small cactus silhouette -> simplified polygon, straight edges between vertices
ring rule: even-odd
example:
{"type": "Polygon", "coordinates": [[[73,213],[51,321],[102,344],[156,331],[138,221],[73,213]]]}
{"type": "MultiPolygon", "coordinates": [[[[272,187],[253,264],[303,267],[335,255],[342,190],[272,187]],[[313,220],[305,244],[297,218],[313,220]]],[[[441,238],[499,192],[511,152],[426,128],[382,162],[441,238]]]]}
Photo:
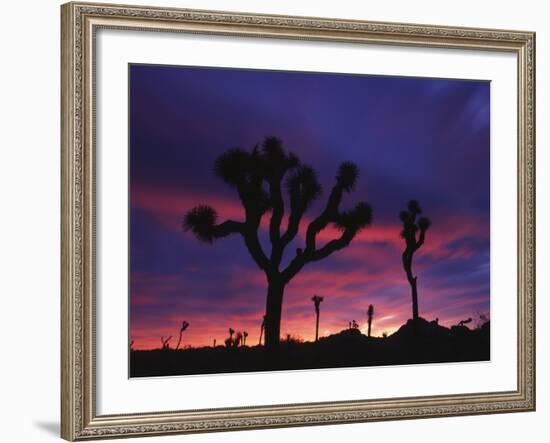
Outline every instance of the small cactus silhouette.
{"type": "Polygon", "coordinates": [[[400,236],[405,240],[406,246],[402,256],[402,261],[403,267],[406,273],[407,279],[411,287],[412,299],[413,320],[417,320],[419,316],[417,289],[417,276],[413,276],[412,270],[413,254],[424,244],[426,231],[429,229],[431,223],[428,218],[422,217],[417,220],[417,216],[422,213],[419,203],[415,200],[410,200],[406,210],[400,212],[399,217],[403,224],[403,229],[400,236]],[[417,233],[420,229],[420,232],[417,240],[417,233]]]}
{"type": "Polygon", "coordinates": [[[471,317],[467,318],[469,319],[461,320],[458,324],[458,326],[463,326],[472,322],[473,321],[471,317]]]}
{"type": "Polygon", "coordinates": [[[189,327],[189,323],[188,322],[184,320],[180,329],[179,335],[179,339],[177,345],[175,349],[178,350],[181,343],[182,337],[183,332],[189,327]]]}
{"type": "Polygon", "coordinates": [[[354,320],[350,321],[351,325],[350,329],[358,329],[359,327],[358,323],[354,320]]]}
{"type": "Polygon", "coordinates": [[[172,338],[172,336],[168,336],[165,340],[164,336],[161,336],[162,349],[165,350],[166,350],[170,349],[169,344],[169,342],[172,338]]]}
{"type": "Polygon", "coordinates": [[[368,337],[371,337],[371,328],[372,320],[374,312],[374,308],[372,304],[370,304],[367,311],[368,321],[368,337]]]}
{"type": "Polygon", "coordinates": [[[324,297],[318,295],[314,295],[311,300],[315,303],[314,304],[316,315],[315,337],[315,339],[316,343],[318,340],[319,321],[320,311],[320,303],[324,301],[324,297]]]}
{"type": "Polygon", "coordinates": [[[233,345],[234,344],[233,335],[235,332],[235,330],[231,328],[228,329],[229,335],[229,336],[225,341],[225,343],[226,347],[231,348],[233,345]]]}
{"type": "Polygon", "coordinates": [[[239,347],[241,345],[243,338],[243,334],[239,331],[237,333],[233,342],[233,346],[235,347],[239,347]]]}
{"type": "Polygon", "coordinates": [[[246,346],[246,340],[248,336],[249,335],[247,331],[243,331],[242,336],[243,334],[243,346],[246,346]]]}

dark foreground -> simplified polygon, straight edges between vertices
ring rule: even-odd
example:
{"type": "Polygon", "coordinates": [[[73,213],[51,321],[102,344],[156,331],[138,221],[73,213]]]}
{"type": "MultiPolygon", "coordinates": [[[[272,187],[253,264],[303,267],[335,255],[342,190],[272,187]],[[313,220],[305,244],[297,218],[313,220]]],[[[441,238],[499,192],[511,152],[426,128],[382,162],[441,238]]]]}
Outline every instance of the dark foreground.
{"type": "Polygon", "coordinates": [[[478,329],[471,330],[464,326],[455,326],[449,329],[419,318],[416,323],[411,320],[388,338],[368,337],[364,335],[357,329],[347,329],[337,334],[322,338],[317,343],[307,342],[283,341],[275,359],[267,357],[263,346],[242,346],[237,348],[213,347],[192,348],[181,350],[160,350],[132,351],[130,355],[130,377],[139,377],[265,371],[392,365],[476,361],[486,361],[490,359],[490,326],[488,322],[478,329]]]}

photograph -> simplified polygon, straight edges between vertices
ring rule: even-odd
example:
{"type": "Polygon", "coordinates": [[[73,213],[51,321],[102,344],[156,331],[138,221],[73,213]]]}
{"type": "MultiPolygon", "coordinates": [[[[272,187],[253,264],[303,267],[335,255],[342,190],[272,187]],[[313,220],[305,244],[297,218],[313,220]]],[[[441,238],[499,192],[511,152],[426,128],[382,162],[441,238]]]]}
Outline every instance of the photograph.
{"type": "Polygon", "coordinates": [[[254,430],[270,435],[269,429],[398,420],[403,424],[380,427],[379,440],[414,419],[531,412],[536,410],[536,148],[536,30],[541,23],[499,20],[492,6],[454,11],[447,21],[427,8],[414,17],[390,7],[390,14],[346,13],[340,3],[322,13],[317,3],[306,9],[250,5],[249,11],[173,5],[133,5],[69,2],[60,11],[60,190],[60,435],[67,441],[254,430]]]}
{"type": "Polygon", "coordinates": [[[491,81],[482,80],[129,63],[128,68],[129,205],[128,210],[129,319],[128,346],[130,378],[401,365],[440,364],[491,361],[491,269],[491,81]]]}

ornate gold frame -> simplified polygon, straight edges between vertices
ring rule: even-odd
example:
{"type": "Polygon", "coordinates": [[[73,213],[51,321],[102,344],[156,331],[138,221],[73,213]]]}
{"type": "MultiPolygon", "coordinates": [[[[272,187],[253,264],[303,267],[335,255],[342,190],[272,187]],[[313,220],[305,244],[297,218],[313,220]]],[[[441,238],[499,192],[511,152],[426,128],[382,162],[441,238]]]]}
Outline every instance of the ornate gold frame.
{"type": "Polygon", "coordinates": [[[69,3],[62,6],[61,70],[62,74],[62,214],[61,385],[61,436],[70,441],[101,438],[326,424],[535,410],[535,34],[531,32],[478,29],[311,18],[98,4],[69,3]],[[99,416],[95,412],[95,303],[94,141],[94,34],[97,28],[107,28],[231,35],[452,48],[468,48],[516,53],[518,61],[518,382],[516,391],[441,396],[270,406],[99,416]]]}

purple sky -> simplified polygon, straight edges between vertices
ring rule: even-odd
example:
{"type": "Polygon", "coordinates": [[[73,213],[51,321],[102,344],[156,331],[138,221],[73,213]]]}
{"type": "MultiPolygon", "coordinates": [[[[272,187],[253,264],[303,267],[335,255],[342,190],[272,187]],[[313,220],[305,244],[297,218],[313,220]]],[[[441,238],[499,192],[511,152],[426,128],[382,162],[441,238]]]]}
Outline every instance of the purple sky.
{"type": "MultiPolygon", "coordinates": [[[[399,213],[410,199],[417,199],[432,223],[424,246],[416,253],[413,270],[418,276],[420,316],[448,325],[489,310],[490,84],[486,82],[454,80],[143,65],[130,65],[131,282],[131,337],[136,348],[160,347],[160,336],[177,335],[182,319],[191,323],[184,337],[185,345],[211,345],[214,338],[221,345],[228,328],[249,331],[251,342],[257,342],[265,306],[265,278],[253,262],[239,237],[227,237],[208,246],[181,229],[183,214],[197,204],[211,204],[223,218],[243,219],[237,195],[212,172],[215,159],[231,147],[250,148],[267,136],[275,135],[305,163],[314,167],[325,192],[306,214],[309,220],[318,214],[333,183],[338,164],[349,159],[361,168],[356,190],[344,198],[343,208],[365,200],[373,206],[373,226],[363,231],[347,248],[305,268],[286,288],[281,331],[311,341],[314,331],[313,293],[326,297],[321,307],[320,336],[340,331],[353,319],[365,330],[367,306],[374,304],[373,335],[393,331],[411,317],[410,291],[400,259],[405,242],[400,238],[399,213]]],[[[331,227],[320,237],[329,240],[339,234],[331,227]]],[[[293,251],[304,243],[300,234],[288,250],[293,251]]],[[[267,236],[262,232],[263,245],[268,248],[267,236]]]]}

